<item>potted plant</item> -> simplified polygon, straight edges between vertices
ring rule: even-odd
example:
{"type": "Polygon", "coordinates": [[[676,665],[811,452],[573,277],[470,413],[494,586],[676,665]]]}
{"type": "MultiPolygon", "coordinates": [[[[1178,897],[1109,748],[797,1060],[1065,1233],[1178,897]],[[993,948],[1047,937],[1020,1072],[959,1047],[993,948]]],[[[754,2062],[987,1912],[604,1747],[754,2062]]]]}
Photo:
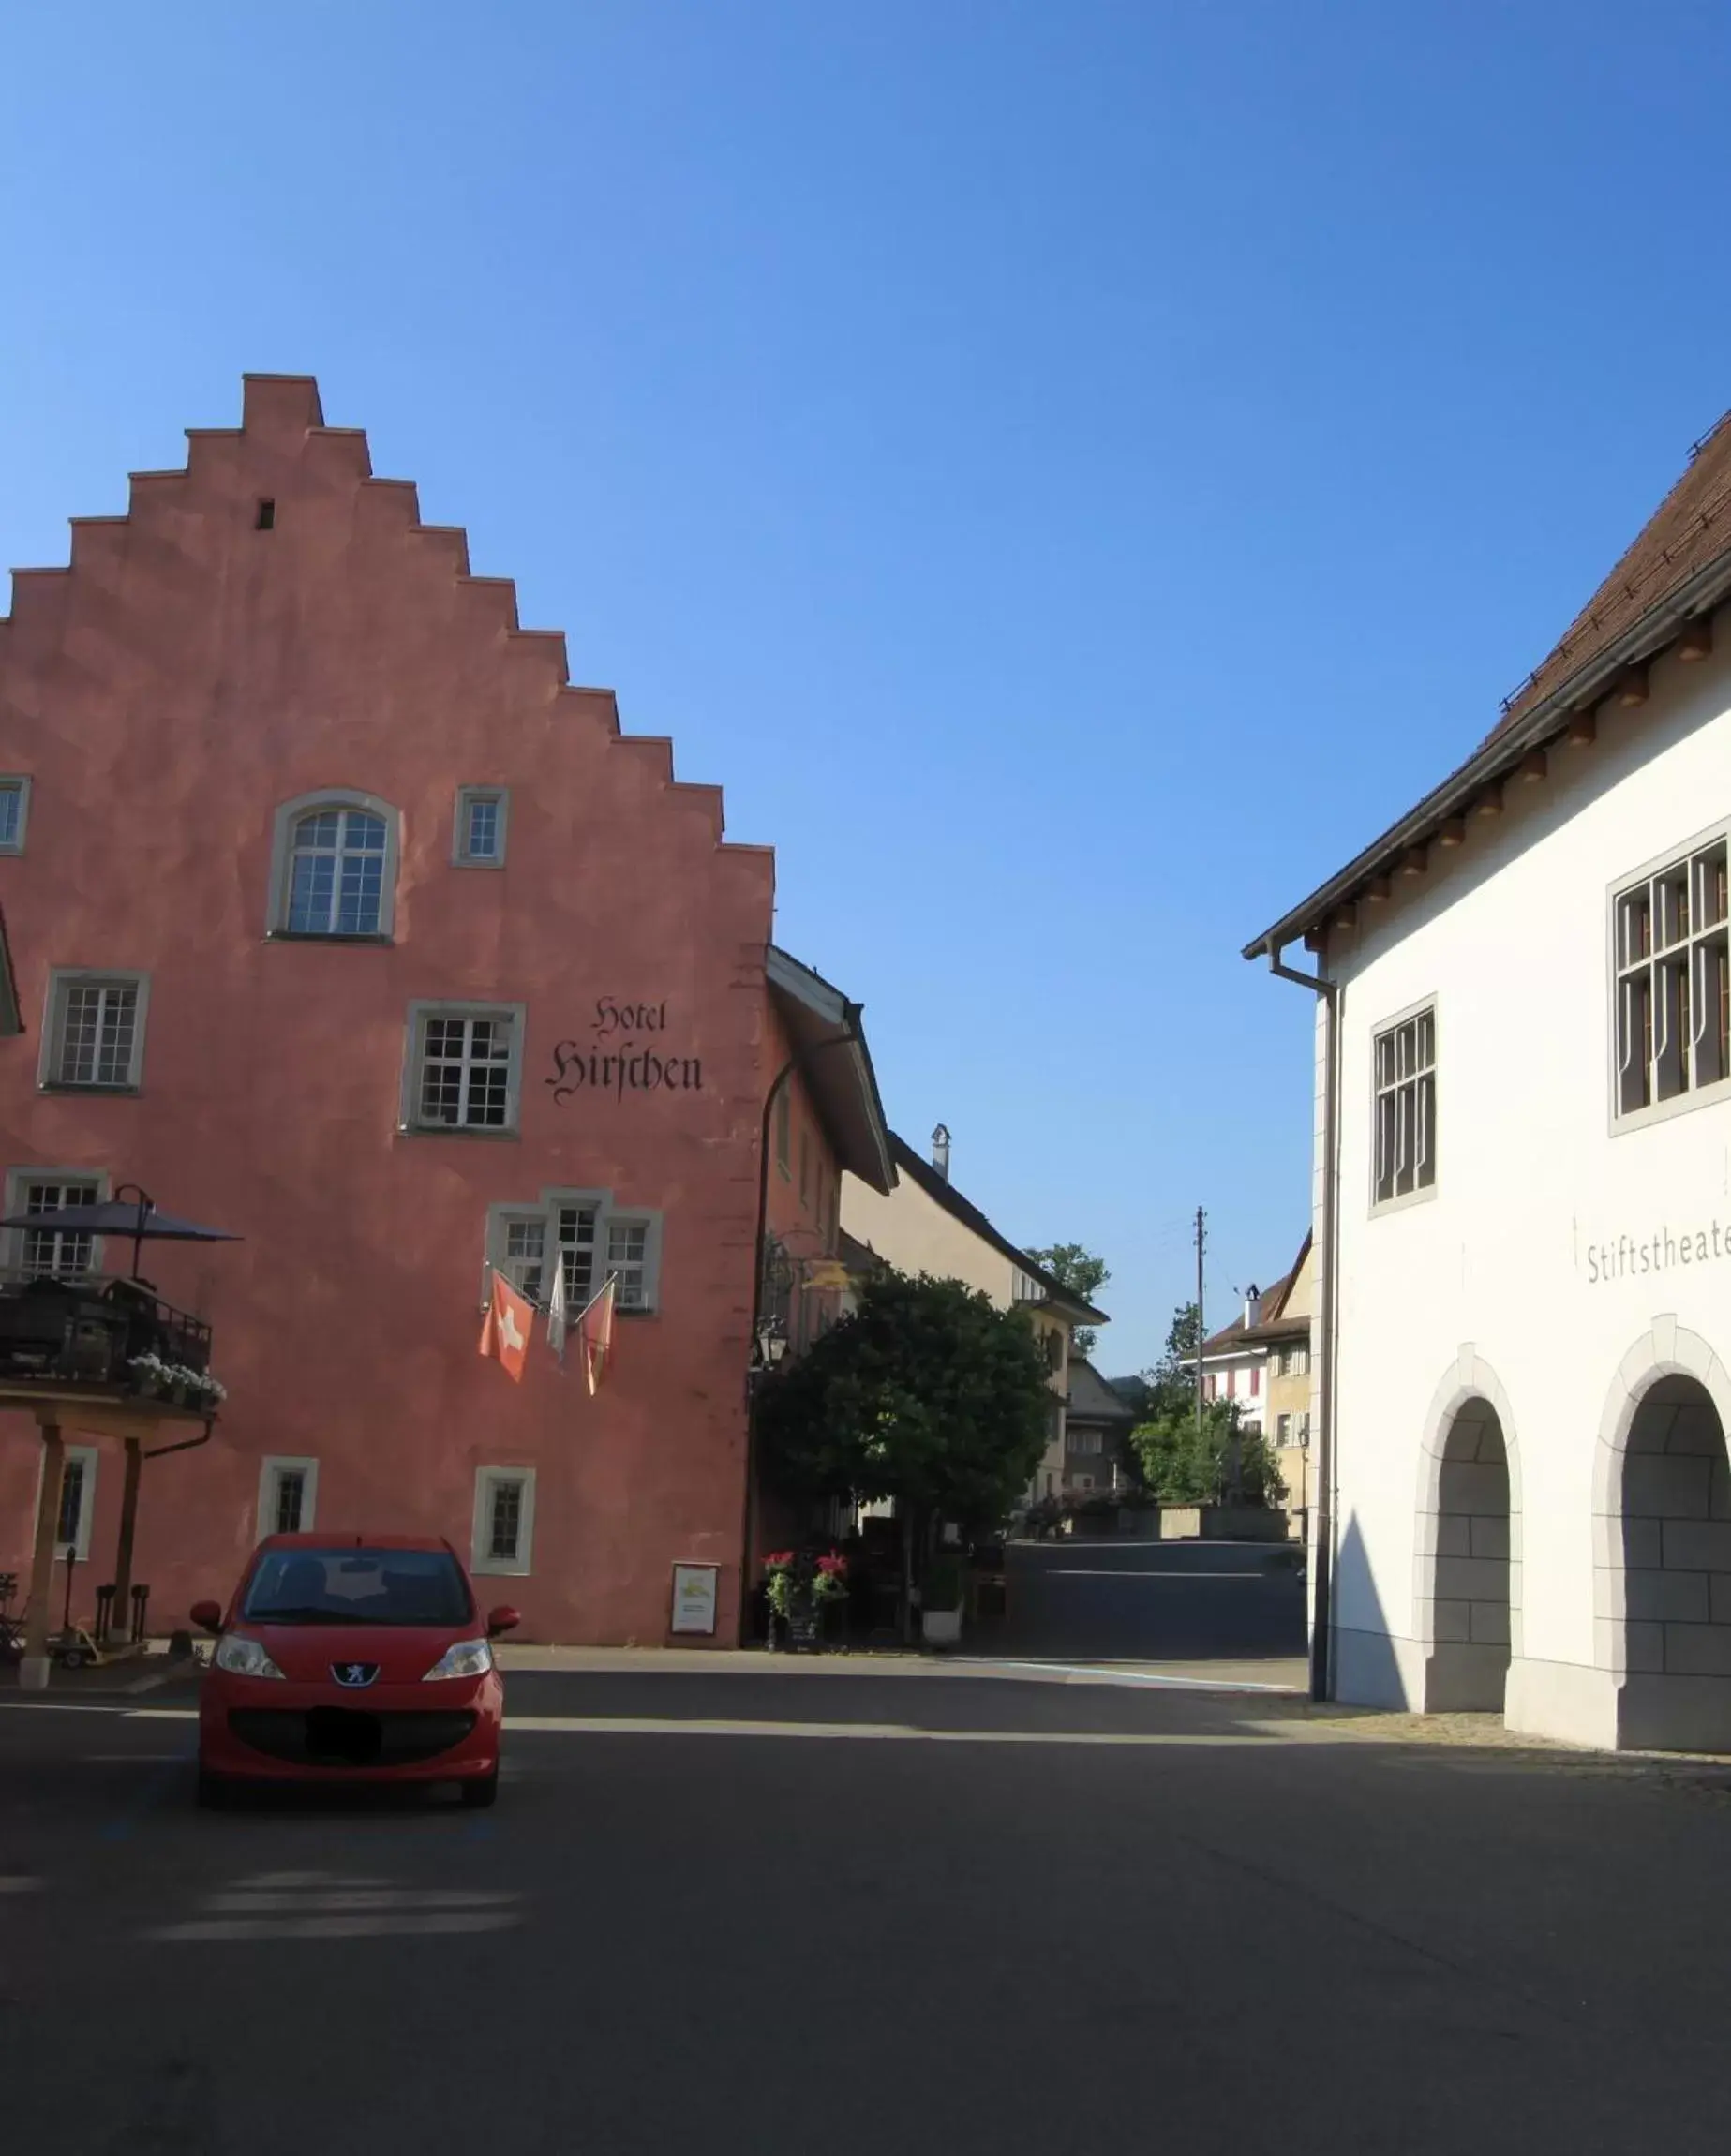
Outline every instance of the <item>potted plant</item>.
{"type": "Polygon", "coordinates": [[[764,1588],[769,1615],[769,1647],[771,1652],[785,1651],[790,1623],[794,1613],[798,1587],[795,1553],[790,1550],[768,1554],[764,1561],[764,1588]]]}
{"type": "Polygon", "coordinates": [[[936,1556],[929,1567],[921,1592],[921,1627],[923,1639],[928,1645],[946,1646],[956,1644],[961,1639],[964,1577],[961,1556],[947,1552],[936,1556]]]}
{"type": "Polygon", "coordinates": [[[828,1635],[830,1625],[846,1600],[848,1593],[848,1562],[839,1552],[833,1551],[817,1558],[811,1583],[812,1598],[819,1622],[820,1637],[828,1635]]]}
{"type": "Polygon", "coordinates": [[[127,1368],[133,1373],[135,1390],[143,1397],[166,1396],[172,1382],[172,1366],[153,1352],[146,1352],[128,1359],[127,1368]]]}

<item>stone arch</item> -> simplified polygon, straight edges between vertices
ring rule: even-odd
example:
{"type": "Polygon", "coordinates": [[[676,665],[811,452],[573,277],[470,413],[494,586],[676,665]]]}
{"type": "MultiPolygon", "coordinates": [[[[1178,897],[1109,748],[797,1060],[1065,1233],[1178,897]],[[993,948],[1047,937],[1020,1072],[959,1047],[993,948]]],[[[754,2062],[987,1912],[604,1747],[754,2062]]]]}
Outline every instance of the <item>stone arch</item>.
{"type": "Polygon", "coordinates": [[[1521,1652],[1522,1604],[1520,1457],[1512,1408],[1499,1375],[1470,1342],[1465,1344],[1434,1391],[1424,1427],[1419,1465],[1414,1565],[1414,1635],[1424,1654],[1423,1710],[1502,1709],[1508,1667],[1521,1652]]]}
{"type": "Polygon", "coordinates": [[[1611,1674],[1617,1688],[1617,1740],[1619,1745],[1663,1748],[1723,1748],[1731,1743],[1731,1375],[1705,1339],[1665,1316],[1660,1316],[1622,1358],[1603,1411],[1594,1467],[1594,1628],[1596,1666],[1611,1674]]]}

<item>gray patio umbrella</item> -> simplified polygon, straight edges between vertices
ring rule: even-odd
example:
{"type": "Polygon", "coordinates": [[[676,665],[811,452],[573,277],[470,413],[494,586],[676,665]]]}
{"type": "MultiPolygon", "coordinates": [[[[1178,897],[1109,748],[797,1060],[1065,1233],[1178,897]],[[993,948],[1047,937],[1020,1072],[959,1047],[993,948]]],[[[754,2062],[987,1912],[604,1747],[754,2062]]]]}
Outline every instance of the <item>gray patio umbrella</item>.
{"type": "Polygon", "coordinates": [[[160,1211],[147,1193],[134,1185],[121,1185],[113,1199],[74,1205],[31,1213],[13,1213],[0,1220],[0,1227],[14,1229],[44,1229],[131,1237],[133,1242],[132,1276],[138,1279],[142,1242],[145,1240],[208,1242],[244,1239],[233,1232],[194,1223],[160,1211]]]}

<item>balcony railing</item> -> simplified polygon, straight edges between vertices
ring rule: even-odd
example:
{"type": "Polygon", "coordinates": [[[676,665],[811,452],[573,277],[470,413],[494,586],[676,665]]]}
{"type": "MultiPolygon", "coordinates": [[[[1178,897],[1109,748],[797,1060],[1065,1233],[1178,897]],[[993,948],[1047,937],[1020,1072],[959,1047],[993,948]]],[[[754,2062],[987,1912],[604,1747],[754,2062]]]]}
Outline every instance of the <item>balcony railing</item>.
{"type": "Polygon", "coordinates": [[[209,1371],[212,1330],[205,1322],[165,1302],[141,1282],[121,1276],[37,1274],[0,1269],[0,1385],[42,1383],[118,1389],[128,1393],[151,1390],[138,1359],[154,1356],[160,1364],[197,1373],[209,1371]]]}

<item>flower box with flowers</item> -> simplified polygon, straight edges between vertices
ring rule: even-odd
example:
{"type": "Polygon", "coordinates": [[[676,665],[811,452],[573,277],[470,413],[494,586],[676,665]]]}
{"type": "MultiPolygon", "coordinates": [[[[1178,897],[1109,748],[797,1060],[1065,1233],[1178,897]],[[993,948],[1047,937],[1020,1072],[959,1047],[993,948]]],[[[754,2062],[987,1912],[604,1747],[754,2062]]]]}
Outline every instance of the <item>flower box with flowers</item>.
{"type": "Polygon", "coordinates": [[[785,1551],[770,1554],[765,1560],[765,1588],[769,1618],[769,1645],[772,1652],[821,1652],[828,1613],[845,1601],[847,1563],[836,1551],[813,1558],[805,1554],[785,1551]]]}

